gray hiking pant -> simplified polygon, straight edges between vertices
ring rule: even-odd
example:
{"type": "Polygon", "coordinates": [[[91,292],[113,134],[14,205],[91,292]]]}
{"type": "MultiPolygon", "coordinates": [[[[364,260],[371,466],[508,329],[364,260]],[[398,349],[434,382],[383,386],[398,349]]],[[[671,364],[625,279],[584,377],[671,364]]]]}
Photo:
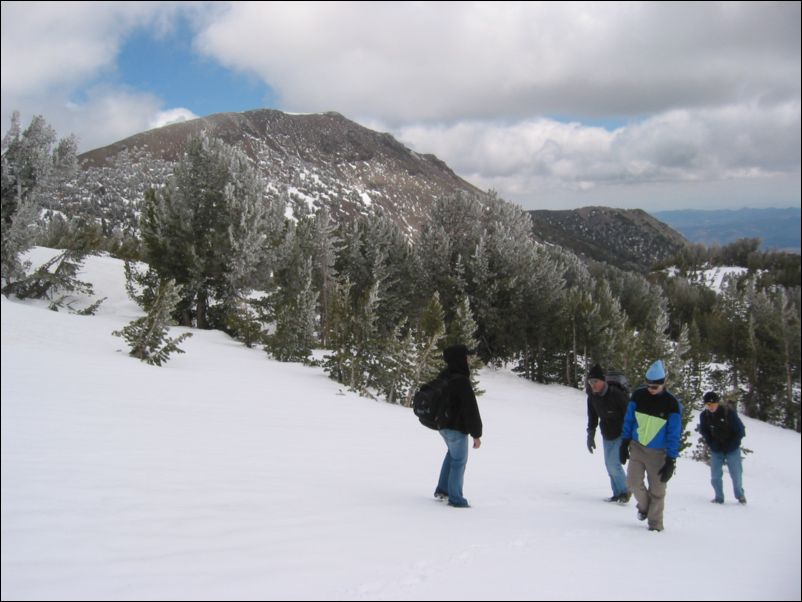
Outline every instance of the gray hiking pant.
{"type": "Polygon", "coordinates": [[[658,472],[664,465],[666,456],[664,449],[649,449],[635,441],[631,441],[630,446],[630,456],[627,473],[627,484],[636,499],[638,511],[647,515],[649,528],[663,530],[663,515],[666,491],[666,483],[661,482],[658,472]],[[644,482],[644,476],[648,477],[648,488],[644,482]]]}

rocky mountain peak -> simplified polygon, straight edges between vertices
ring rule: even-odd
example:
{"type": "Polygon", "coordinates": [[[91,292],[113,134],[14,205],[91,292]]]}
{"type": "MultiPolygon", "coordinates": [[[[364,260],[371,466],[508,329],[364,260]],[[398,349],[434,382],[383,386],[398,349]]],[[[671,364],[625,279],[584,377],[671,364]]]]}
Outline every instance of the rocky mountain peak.
{"type": "Polygon", "coordinates": [[[101,168],[124,150],[148,151],[153,157],[169,162],[177,161],[190,138],[204,131],[246,152],[255,162],[269,186],[279,193],[287,192],[292,200],[305,203],[311,207],[328,206],[334,217],[352,217],[372,208],[379,208],[408,230],[414,230],[423,218],[428,207],[435,198],[460,192],[482,194],[480,190],[459,177],[442,161],[432,155],[415,153],[389,134],[370,130],[335,112],[312,114],[289,114],[267,108],[238,113],[223,113],[153,129],[79,156],[85,169],[101,168]]]}

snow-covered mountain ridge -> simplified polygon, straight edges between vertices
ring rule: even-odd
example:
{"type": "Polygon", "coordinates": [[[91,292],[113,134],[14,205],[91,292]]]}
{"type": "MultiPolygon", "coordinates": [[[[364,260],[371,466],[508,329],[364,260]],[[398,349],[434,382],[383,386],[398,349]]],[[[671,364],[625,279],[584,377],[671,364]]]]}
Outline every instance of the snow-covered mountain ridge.
{"type": "Polygon", "coordinates": [[[239,113],[222,113],[166,126],[140,133],[110,145],[84,153],[79,157],[85,170],[98,169],[113,162],[124,151],[146,151],[159,160],[173,163],[180,157],[189,139],[205,131],[230,145],[239,147],[250,156],[265,181],[279,194],[289,193],[290,200],[307,204],[311,208],[327,206],[336,220],[351,218],[371,208],[380,208],[402,226],[411,230],[417,227],[434,199],[462,192],[481,195],[481,191],[455,174],[446,164],[433,155],[419,154],[404,146],[389,134],[370,130],[334,112],[298,115],[267,109],[260,109],[239,113]]]}

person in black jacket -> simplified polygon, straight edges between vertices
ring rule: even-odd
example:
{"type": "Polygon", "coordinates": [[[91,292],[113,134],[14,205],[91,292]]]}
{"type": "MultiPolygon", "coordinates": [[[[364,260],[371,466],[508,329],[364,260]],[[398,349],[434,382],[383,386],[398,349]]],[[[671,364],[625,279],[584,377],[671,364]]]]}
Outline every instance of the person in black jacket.
{"type": "Polygon", "coordinates": [[[705,409],[701,412],[698,430],[709,447],[711,455],[711,483],[714,489],[715,496],[712,502],[720,504],[724,504],[723,477],[723,464],[727,464],[732,482],[734,495],[740,504],[746,504],[742,481],[741,441],[745,434],[745,428],[736,411],[720,403],[719,395],[713,391],[708,391],[703,398],[705,409]]]}
{"type": "Polygon", "coordinates": [[[596,427],[600,424],[603,444],[605,465],[610,481],[613,495],[606,501],[627,504],[631,495],[627,486],[626,475],[619,460],[622,428],[629,398],[628,393],[616,383],[606,383],[605,373],[600,365],[596,363],[588,373],[587,418],[587,448],[591,454],[596,447],[595,440],[596,427]]]}
{"type": "Polygon", "coordinates": [[[449,382],[448,389],[449,400],[443,426],[439,431],[447,446],[447,451],[443,461],[437,486],[434,494],[437,499],[447,499],[449,506],[460,508],[468,508],[469,504],[463,493],[464,474],[468,456],[468,436],[473,437],[473,448],[477,450],[481,446],[482,423],[475,395],[470,380],[470,374],[468,362],[469,351],[465,345],[453,345],[444,350],[443,357],[448,367],[441,373],[441,377],[447,377],[449,382]]]}

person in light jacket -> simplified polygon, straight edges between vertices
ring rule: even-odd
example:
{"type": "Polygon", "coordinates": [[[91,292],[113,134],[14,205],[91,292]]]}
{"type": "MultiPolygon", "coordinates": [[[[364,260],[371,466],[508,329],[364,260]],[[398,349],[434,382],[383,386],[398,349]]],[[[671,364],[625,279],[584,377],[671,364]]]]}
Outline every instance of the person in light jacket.
{"type": "Polygon", "coordinates": [[[623,425],[620,460],[623,465],[629,460],[627,483],[637,502],[637,518],[642,521],[648,520],[648,530],[659,532],[664,530],[663,518],[667,483],[674,473],[679,452],[682,427],[681,421],[682,405],[666,388],[666,374],[662,360],[657,360],[651,365],[646,374],[647,386],[635,389],[629,402],[623,425]],[[644,476],[648,477],[648,487],[644,482],[644,476]]]}

